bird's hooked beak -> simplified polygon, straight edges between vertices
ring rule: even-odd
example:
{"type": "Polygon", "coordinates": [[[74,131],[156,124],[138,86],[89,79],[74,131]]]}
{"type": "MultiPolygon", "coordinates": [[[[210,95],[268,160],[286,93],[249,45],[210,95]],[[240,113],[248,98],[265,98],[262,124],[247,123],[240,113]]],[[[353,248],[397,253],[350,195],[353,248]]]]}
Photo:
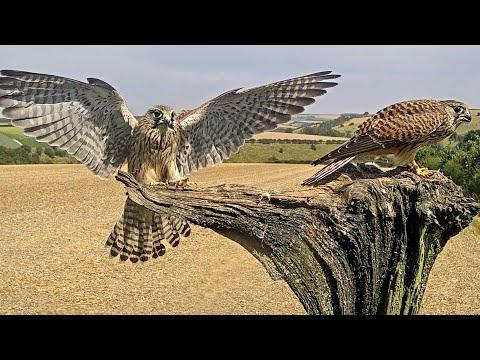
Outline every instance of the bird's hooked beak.
{"type": "Polygon", "coordinates": [[[170,117],[165,117],[161,119],[155,118],[153,119],[152,124],[153,127],[156,128],[160,127],[162,124],[166,124],[169,128],[174,129],[173,115],[170,117]]]}
{"type": "Polygon", "coordinates": [[[467,122],[471,122],[472,119],[470,114],[466,113],[462,115],[461,114],[460,118],[462,121],[467,122]]]}

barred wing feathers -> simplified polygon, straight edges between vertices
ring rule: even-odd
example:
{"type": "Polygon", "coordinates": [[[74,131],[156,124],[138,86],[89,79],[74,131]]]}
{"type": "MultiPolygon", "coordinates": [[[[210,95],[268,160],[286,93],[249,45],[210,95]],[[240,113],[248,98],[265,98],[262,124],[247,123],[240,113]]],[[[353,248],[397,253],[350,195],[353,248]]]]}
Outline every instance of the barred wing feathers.
{"type": "Polygon", "coordinates": [[[303,112],[305,107],[315,102],[314,98],[326,94],[326,89],[337,85],[337,83],[324,81],[340,77],[329,72],[325,71],[282,81],[244,91],[234,90],[225,93],[193,110],[185,110],[179,113],[180,131],[179,151],[177,157],[177,165],[181,177],[185,177],[191,173],[205,167],[219,163],[238,152],[243,143],[255,134],[276,128],[280,124],[289,121],[292,115],[303,112]]]}
{"type": "Polygon", "coordinates": [[[354,136],[346,143],[335,150],[312,162],[312,165],[317,165],[325,161],[333,159],[342,159],[357,155],[363,154],[377,150],[391,148],[417,142],[422,142],[426,140],[438,131],[443,131],[445,126],[450,126],[449,119],[442,104],[436,100],[411,100],[397,103],[389,106],[379,111],[370,118],[364,121],[357,129],[354,136]]]}
{"type": "Polygon", "coordinates": [[[0,96],[0,107],[4,108],[3,115],[11,120],[12,125],[23,128],[25,135],[33,137],[40,141],[65,150],[88,167],[98,177],[106,179],[122,165],[126,158],[132,130],[136,123],[136,119],[128,109],[121,95],[107,83],[97,79],[89,78],[88,83],[57,76],[2,69],[0,79],[0,90],[7,95],[0,96]]]}

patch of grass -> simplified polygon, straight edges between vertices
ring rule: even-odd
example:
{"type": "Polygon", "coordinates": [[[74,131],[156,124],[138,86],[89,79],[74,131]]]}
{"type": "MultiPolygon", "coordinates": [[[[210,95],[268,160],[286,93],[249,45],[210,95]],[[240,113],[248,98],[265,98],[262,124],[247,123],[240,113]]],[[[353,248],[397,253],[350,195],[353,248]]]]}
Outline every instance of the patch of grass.
{"type": "Polygon", "coordinates": [[[22,129],[14,127],[10,125],[2,125],[0,128],[0,164],[11,164],[15,163],[19,164],[38,163],[44,163],[67,164],[78,163],[78,161],[72,157],[65,151],[57,147],[52,147],[46,143],[42,143],[35,140],[35,138],[25,136],[22,129]],[[27,148],[30,155],[28,155],[21,151],[22,145],[27,148]],[[17,140],[21,145],[16,142],[17,140]]]}
{"type": "Polygon", "coordinates": [[[433,154],[428,157],[424,158],[422,162],[422,166],[426,167],[429,169],[438,169],[442,166],[443,160],[441,156],[433,155],[433,154]]]}
{"type": "Polygon", "coordinates": [[[12,139],[14,139],[18,140],[21,144],[30,146],[31,147],[49,147],[49,145],[45,143],[41,143],[35,140],[34,138],[25,136],[23,133],[23,129],[11,126],[0,126],[0,134],[2,134],[12,139]]]}
{"type": "Polygon", "coordinates": [[[320,143],[315,146],[315,150],[311,148],[311,144],[276,144],[246,143],[241,149],[239,153],[234,155],[225,162],[234,163],[309,163],[319,157],[322,156],[338,147],[340,144],[324,144],[320,143]],[[279,152],[282,147],[283,151],[279,152]]]}
{"type": "Polygon", "coordinates": [[[4,134],[0,133],[0,146],[3,146],[10,149],[15,149],[21,146],[21,145],[16,142],[11,138],[7,136],[4,134]]]}

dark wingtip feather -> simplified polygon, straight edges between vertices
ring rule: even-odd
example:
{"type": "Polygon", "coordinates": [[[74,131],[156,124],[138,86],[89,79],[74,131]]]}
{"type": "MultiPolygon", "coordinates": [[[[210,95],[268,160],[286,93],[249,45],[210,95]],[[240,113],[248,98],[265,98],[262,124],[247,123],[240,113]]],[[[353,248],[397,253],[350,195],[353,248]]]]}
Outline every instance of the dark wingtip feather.
{"type": "Polygon", "coordinates": [[[3,76],[14,77],[14,78],[18,77],[22,77],[28,75],[39,75],[44,76],[47,74],[43,74],[31,72],[16,70],[11,70],[5,69],[7,70],[1,70],[0,73],[3,76]]]}
{"type": "Polygon", "coordinates": [[[354,156],[348,158],[342,159],[331,163],[320,170],[315,174],[301,183],[302,186],[311,185],[320,185],[327,181],[340,169],[356,157],[354,156]]]}
{"type": "Polygon", "coordinates": [[[0,70],[0,74],[3,76],[14,76],[19,75],[22,73],[19,71],[14,70],[10,70],[6,69],[8,70],[0,70]]]}
{"type": "Polygon", "coordinates": [[[305,77],[320,77],[327,76],[327,78],[332,79],[341,77],[341,75],[337,74],[332,74],[332,71],[322,71],[324,72],[319,72],[308,75],[305,77]]]}
{"type": "Polygon", "coordinates": [[[240,90],[244,89],[242,88],[236,88],[238,89],[233,89],[225,92],[212,99],[211,101],[220,99],[221,98],[229,95],[233,95],[238,93],[239,92],[244,92],[240,90]]]}
{"type": "Polygon", "coordinates": [[[329,71],[325,71],[317,72],[310,74],[309,74],[304,77],[316,77],[320,76],[327,75],[331,74],[332,72],[330,69],[329,71]]]}
{"type": "Polygon", "coordinates": [[[322,80],[321,85],[321,87],[324,88],[329,88],[337,86],[339,84],[336,82],[323,82],[322,80]]]}
{"type": "Polygon", "coordinates": [[[339,149],[336,149],[328,153],[323,156],[322,156],[311,162],[311,165],[315,166],[320,164],[327,160],[331,159],[331,155],[337,151],[339,149]]]}
{"type": "Polygon", "coordinates": [[[311,162],[312,167],[313,166],[316,166],[320,164],[324,161],[326,160],[322,157],[320,158],[319,158],[311,162]]]}
{"type": "Polygon", "coordinates": [[[87,78],[87,80],[89,84],[98,86],[104,88],[108,90],[115,91],[115,87],[114,89],[111,85],[104,81],[96,78],[87,78]]]}
{"type": "Polygon", "coordinates": [[[322,89],[310,89],[305,91],[308,92],[308,96],[316,97],[324,95],[328,92],[327,91],[322,89]]]}

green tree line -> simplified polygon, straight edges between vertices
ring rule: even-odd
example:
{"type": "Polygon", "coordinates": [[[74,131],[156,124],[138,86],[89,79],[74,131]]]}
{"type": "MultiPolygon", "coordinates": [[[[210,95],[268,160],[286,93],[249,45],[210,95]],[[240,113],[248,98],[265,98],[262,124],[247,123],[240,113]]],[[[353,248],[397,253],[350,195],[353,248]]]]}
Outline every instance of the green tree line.
{"type": "Polygon", "coordinates": [[[461,186],[466,192],[480,200],[480,130],[475,130],[469,132],[463,136],[456,136],[460,141],[451,146],[445,146],[440,143],[438,143],[421,148],[417,154],[417,160],[424,166],[430,169],[439,169],[444,174],[450,178],[457,184],[461,186]]]}
{"type": "Polygon", "coordinates": [[[22,145],[21,147],[14,149],[7,148],[3,146],[0,146],[0,165],[9,164],[22,164],[59,163],[57,162],[66,163],[76,163],[77,161],[73,158],[69,156],[67,152],[55,147],[35,147],[33,148],[27,145],[22,145]]]}

